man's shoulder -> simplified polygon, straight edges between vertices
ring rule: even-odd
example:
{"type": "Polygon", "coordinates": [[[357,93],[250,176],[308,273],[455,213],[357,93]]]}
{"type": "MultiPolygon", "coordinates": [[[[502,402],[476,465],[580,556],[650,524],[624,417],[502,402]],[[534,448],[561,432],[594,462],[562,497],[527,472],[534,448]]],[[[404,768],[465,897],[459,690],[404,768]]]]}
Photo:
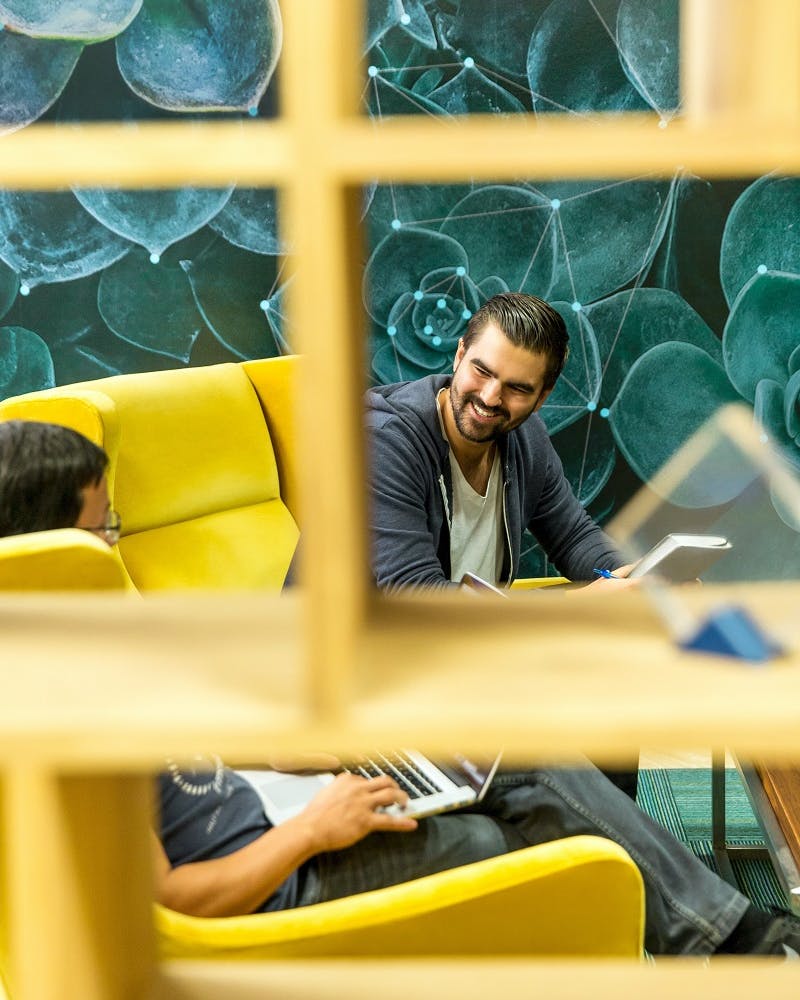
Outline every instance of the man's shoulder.
{"type": "Polygon", "coordinates": [[[419,379],[376,386],[367,391],[365,399],[367,425],[372,428],[379,428],[385,426],[395,418],[402,422],[415,424],[419,422],[428,425],[435,417],[435,401],[437,392],[447,381],[447,377],[431,375],[419,379]]]}

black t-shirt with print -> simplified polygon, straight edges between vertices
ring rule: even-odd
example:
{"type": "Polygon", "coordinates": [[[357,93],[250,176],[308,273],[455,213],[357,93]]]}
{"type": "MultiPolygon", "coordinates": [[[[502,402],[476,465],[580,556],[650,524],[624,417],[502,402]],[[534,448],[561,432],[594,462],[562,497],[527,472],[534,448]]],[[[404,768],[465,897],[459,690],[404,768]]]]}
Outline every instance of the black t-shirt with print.
{"type": "MultiPolygon", "coordinates": [[[[223,857],[247,845],[272,827],[264,813],[260,799],[251,785],[213,756],[197,756],[188,764],[168,763],[168,769],[157,776],[160,811],[160,838],[170,863],[175,866],[191,862],[223,857]]],[[[298,876],[296,871],[258,908],[259,912],[287,909],[296,905],[298,890],[298,876]]]]}

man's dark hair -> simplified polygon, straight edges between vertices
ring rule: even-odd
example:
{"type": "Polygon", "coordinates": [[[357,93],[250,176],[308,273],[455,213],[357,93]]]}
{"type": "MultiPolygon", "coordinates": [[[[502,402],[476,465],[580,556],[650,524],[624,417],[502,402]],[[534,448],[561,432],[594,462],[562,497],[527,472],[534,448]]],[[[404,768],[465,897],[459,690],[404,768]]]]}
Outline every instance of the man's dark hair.
{"type": "Polygon", "coordinates": [[[108,460],[103,450],[81,434],[63,426],[35,421],[11,420],[0,423],[0,537],[74,526],[79,517],[83,504],[82,490],[88,486],[98,484],[105,472],[108,460]]]}
{"type": "Polygon", "coordinates": [[[509,292],[493,296],[471,316],[462,340],[466,349],[491,321],[496,324],[513,344],[531,352],[546,355],[549,361],[543,388],[550,389],[554,386],[565,365],[569,352],[569,337],[564,320],[559,313],[543,300],[529,294],[509,292]]]}

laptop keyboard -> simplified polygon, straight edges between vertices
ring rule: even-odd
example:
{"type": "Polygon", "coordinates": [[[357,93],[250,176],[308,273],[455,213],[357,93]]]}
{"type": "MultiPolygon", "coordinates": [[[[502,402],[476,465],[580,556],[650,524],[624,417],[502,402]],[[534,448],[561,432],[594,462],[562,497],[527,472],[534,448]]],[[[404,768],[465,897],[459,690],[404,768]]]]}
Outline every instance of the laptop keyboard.
{"type": "Polygon", "coordinates": [[[400,750],[386,753],[378,752],[365,757],[345,769],[368,778],[387,775],[394,779],[401,789],[407,793],[410,799],[416,799],[442,791],[438,785],[420,771],[415,763],[400,750]]]}

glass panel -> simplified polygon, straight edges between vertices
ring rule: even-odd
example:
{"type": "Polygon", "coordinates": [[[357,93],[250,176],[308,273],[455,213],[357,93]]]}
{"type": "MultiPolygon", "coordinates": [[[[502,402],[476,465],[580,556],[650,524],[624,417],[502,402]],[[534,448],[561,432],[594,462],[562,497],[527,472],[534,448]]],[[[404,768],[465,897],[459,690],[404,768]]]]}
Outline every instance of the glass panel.
{"type": "Polygon", "coordinates": [[[460,0],[368,0],[365,103],[371,115],[415,114],[452,115],[468,113],[564,112],[578,115],[598,111],[654,111],[665,125],[679,110],[679,0],[664,0],[655,5],[647,0],[526,0],[460,0]]]}
{"type": "MultiPolygon", "coordinates": [[[[769,175],[755,180],[709,181],[681,173],[670,181],[650,178],[428,186],[381,185],[367,190],[365,221],[369,252],[364,285],[365,307],[371,319],[369,377],[377,385],[449,371],[457,344],[473,311],[499,291],[526,291],[551,301],[564,318],[571,336],[571,356],[564,374],[541,412],[576,494],[601,524],[618,511],[708,417],[729,401],[751,403],[767,434],[791,468],[800,469],[800,340],[795,319],[800,309],[800,245],[794,235],[800,204],[800,178],[769,175]]],[[[555,571],[533,538],[527,536],[519,576],[555,575],[555,571]]]]}

